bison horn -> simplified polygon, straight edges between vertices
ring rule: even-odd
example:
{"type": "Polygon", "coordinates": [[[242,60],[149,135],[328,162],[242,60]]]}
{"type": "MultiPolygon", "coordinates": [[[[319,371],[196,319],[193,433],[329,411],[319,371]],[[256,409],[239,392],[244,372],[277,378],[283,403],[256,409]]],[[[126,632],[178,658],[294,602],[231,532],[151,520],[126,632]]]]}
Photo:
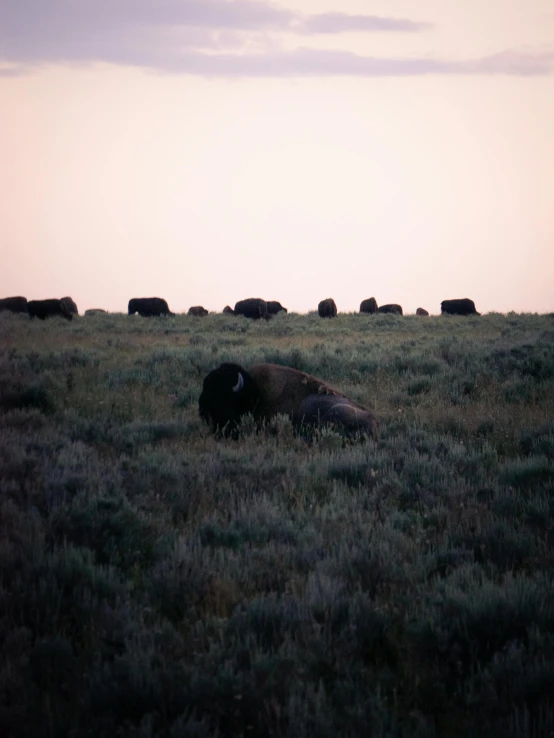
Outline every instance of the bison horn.
{"type": "Polygon", "coordinates": [[[244,384],[244,380],[241,372],[239,372],[238,375],[238,380],[236,385],[232,388],[233,392],[238,392],[243,388],[244,384]]]}

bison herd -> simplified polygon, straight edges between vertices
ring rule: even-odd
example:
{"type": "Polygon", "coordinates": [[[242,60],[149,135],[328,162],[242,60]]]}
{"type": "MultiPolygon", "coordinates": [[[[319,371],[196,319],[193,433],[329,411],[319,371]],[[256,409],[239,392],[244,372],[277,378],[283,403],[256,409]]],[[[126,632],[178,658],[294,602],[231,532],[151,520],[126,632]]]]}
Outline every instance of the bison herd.
{"type": "MultiPolygon", "coordinates": [[[[58,316],[71,320],[74,315],[78,315],[77,306],[71,297],[64,297],[60,299],[34,300],[29,301],[23,296],[0,299],[0,311],[9,311],[17,313],[26,313],[32,318],[36,317],[43,320],[47,317],[58,316]]],[[[280,312],[287,313],[287,309],[279,301],[267,301],[261,298],[249,298],[236,303],[234,309],[227,305],[223,310],[223,314],[242,316],[253,319],[269,319],[280,312]]],[[[167,300],[158,297],[132,298],[128,304],[128,315],[138,314],[143,317],[174,316],[174,312],[170,311],[167,300]]],[[[447,300],[441,301],[441,313],[453,315],[481,315],[476,310],[474,302],[467,298],[447,300]]],[[[376,298],[372,297],[361,301],[359,314],[385,313],[403,315],[402,307],[397,304],[385,304],[378,307],[376,298]]],[[[318,315],[323,318],[332,318],[337,316],[337,307],[333,298],[327,298],[318,303],[318,315]]],[[[196,317],[205,317],[209,312],[202,306],[189,307],[188,315],[196,317]]],[[[107,312],[100,308],[85,310],[86,317],[107,312]]],[[[429,312],[423,308],[417,307],[416,316],[429,316],[429,312]]]]}
{"type": "MultiPolygon", "coordinates": [[[[280,414],[288,416],[297,431],[310,435],[310,429],[331,426],[345,436],[361,435],[376,439],[378,428],[377,420],[369,410],[321,380],[293,368],[271,364],[257,364],[247,369],[235,363],[223,363],[205,377],[199,401],[199,415],[215,433],[236,438],[242,417],[249,413],[259,425],[280,414]]],[[[28,301],[23,296],[0,299],[0,309],[43,319],[57,315],[70,321],[79,311],[71,297],[28,301]]],[[[222,313],[254,319],[269,319],[280,312],[288,313],[279,301],[266,301],[261,298],[249,298],[236,303],[234,309],[227,305],[222,313]]],[[[132,298],[128,304],[128,314],[147,317],[176,315],[169,308],[166,300],[156,297],[144,298],[132,298]]],[[[454,315],[479,315],[471,299],[443,300],[440,313],[454,315]]],[[[403,315],[402,307],[397,304],[386,304],[378,307],[375,297],[361,301],[359,314],[385,313],[403,315]]],[[[331,297],[318,303],[318,315],[323,318],[337,317],[337,305],[331,297]]],[[[202,306],[194,306],[188,309],[188,316],[205,317],[209,312],[202,306]]],[[[101,307],[85,311],[86,316],[106,313],[101,307]]],[[[428,316],[428,310],[418,308],[415,315],[428,316]]]]}
{"type": "Polygon", "coordinates": [[[26,313],[32,318],[36,317],[43,320],[48,317],[59,316],[68,320],[72,319],[73,315],[78,315],[77,306],[70,296],[59,299],[33,300],[29,301],[24,297],[17,296],[8,298],[0,299],[0,311],[9,311],[17,313],[26,313]]]}

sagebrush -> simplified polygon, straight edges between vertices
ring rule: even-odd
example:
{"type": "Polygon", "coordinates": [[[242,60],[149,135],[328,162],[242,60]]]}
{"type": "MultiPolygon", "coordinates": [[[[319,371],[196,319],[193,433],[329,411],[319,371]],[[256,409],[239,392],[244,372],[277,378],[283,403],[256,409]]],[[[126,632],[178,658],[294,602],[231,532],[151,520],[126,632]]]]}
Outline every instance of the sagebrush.
{"type": "Polygon", "coordinates": [[[230,737],[263,735],[293,738],[351,736],[548,736],[554,729],[554,323],[552,316],[500,314],[465,318],[350,314],[326,322],[313,315],[279,315],[267,323],[221,315],[149,319],[109,314],[40,323],[19,315],[0,313],[0,736],[230,737]],[[281,363],[312,373],[371,409],[381,422],[378,442],[353,443],[328,430],[311,442],[295,435],[288,419],[280,416],[260,432],[247,418],[237,441],[214,439],[199,420],[197,404],[204,376],[222,361],[281,363]]]}

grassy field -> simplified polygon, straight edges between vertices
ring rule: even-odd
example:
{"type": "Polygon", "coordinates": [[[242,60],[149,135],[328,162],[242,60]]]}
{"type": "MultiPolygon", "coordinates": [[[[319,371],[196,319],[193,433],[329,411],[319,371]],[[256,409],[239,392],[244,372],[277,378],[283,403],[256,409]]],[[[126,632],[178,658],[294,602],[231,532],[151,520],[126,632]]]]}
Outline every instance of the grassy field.
{"type": "Polygon", "coordinates": [[[463,318],[341,314],[335,321],[291,314],[260,322],[220,315],[150,319],[113,314],[46,322],[0,313],[0,736],[17,738],[271,736],[294,738],[472,736],[554,736],[554,316],[511,314],[463,318]],[[238,441],[213,439],[197,416],[203,376],[226,359],[248,365],[262,360],[289,365],[316,375],[373,410],[381,425],[378,442],[352,443],[327,430],[312,444],[294,435],[289,420],[280,416],[260,433],[247,419],[238,441]]]}

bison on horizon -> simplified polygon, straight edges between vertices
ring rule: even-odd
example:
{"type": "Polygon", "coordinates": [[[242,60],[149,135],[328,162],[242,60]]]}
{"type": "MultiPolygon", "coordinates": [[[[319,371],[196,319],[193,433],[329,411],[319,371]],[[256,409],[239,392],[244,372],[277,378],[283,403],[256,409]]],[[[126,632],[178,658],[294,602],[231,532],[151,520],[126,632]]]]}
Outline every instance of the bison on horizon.
{"type": "Polygon", "coordinates": [[[280,302],[276,301],[266,301],[268,313],[270,315],[275,315],[280,312],[288,313],[288,311],[280,302]]]}
{"type": "Polygon", "coordinates": [[[373,314],[377,312],[378,306],[375,297],[370,298],[366,299],[361,302],[359,311],[360,313],[373,314]]]}
{"type": "Polygon", "coordinates": [[[31,319],[36,317],[42,320],[49,317],[61,316],[68,320],[72,320],[72,314],[64,303],[59,299],[47,299],[43,300],[34,300],[27,303],[28,312],[31,319]]]}
{"type": "Polygon", "coordinates": [[[174,316],[175,314],[171,312],[165,299],[155,297],[150,298],[132,298],[128,304],[128,314],[132,315],[138,312],[141,317],[170,316],[174,316]]]}
{"type": "Polygon", "coordinates": [[[403,315],[403,311],[401,306],[397,304],[387,304],[379,307],[377,312],[379,313],[403,315]]]}
{"type": "Polygon", "coordinates": [[[235,303],[234,314],[237,316],[241,315],[248,318],[255,319],[268,319],[269,315],[266,301],[260,298],[249,298],[235,303]]]}
{"type": "Polygon", "coordinates": [[[474,302],[467,298],[446,300],[441,302],[441,314],[458,315],[481,315],[476,310],[474,302]]]}
{"type": "Polygon", "coordinates": [[[78,309],[76,304],[71,297],[67,296],[61,298],[61,302],[65,305],[68,311],[73,315],[78,315],[78,309]]]}
{"type": "Polygon", "coordinates": [[[208,310],[201,306],[191,306],[188,311],[188,315],[194,316],[197,317],[203,317],[207,315],[208,315],[208,310]]]}
{"type": "Polygon", "coordinates": [[[371,412],[317,378],[293,368],[267,363],[253,365],[248,371],[237,363],[224,363],[206,375],[199,401],[199,414],[214,432],[220,431],[226,436],[236,436],[243,415],[251,413],[257,423],[264,423],[279,414],[288,415],[296,428],[331,425],[348,435],[364,432],[375,439],[379,425],[371,412]]]}
{"type": "Polygon", "coordinates": [[[327,298],[319,302],[318,307],[318,313],[321,318],[332,318],[337,316],[337,309],[335,301],[331,298],[327,298]]]}
{"type": "Polygon", "coordinates": [[[416,316],[429,316],[429,312],[425,309],[424,308],[418,307],[416,311],[416,316]]]}
{"type": "Polygon", "coordinates": [[[0,311],[10,311],[16,313],[28,313],[28,303],[26,297],[17,296],[15,297],[11,297],[0,299],[0,311]]]}
{"type": "Polygon", "coordinates": [[[227,314],[234,315],[234,310],[228,305],[226,305],[223,310],[223,314],[227,314]]]}

